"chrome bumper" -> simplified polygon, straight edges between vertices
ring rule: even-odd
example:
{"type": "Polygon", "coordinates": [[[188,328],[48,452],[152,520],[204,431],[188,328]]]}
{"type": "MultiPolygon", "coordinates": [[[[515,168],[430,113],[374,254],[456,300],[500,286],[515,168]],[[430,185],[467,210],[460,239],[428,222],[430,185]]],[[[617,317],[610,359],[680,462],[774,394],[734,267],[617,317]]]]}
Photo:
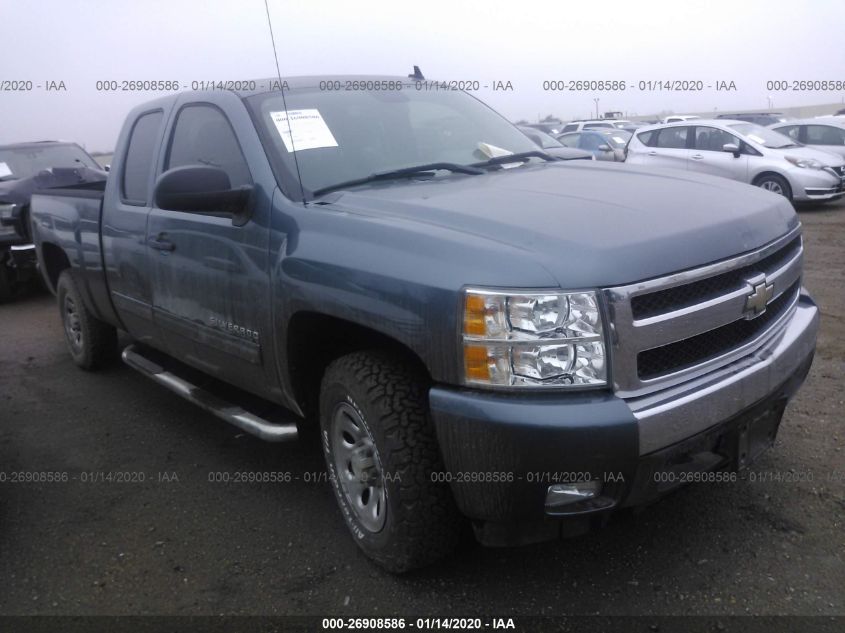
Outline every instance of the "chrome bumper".
{"type": "Polygon", "coordinates": [[[734,416],[750,405],[764,398],[789,378],[814,350],[819,322],[818,310],[803,290],[794,311],[781,327],[776,330],[766,342],[752,353],[718,370],[682,384],[638,398],[627,399],[627,402],[638,422],[640,455],[644,455],[671,445],[705,430],[734,416]]]}

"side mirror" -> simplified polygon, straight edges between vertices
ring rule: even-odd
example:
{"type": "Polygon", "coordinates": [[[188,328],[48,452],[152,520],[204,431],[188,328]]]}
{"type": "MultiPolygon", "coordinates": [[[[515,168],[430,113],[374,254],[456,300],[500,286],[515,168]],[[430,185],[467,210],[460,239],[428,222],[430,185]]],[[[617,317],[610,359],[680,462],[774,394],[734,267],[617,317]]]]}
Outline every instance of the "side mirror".
{"type": "Polygon", "coordinates": [[[738,145],[734,143],[723,144],[722,150],[726,152],[732,153],[736,157],[740,157],[740,149],[738,145]]]}
{"type": "Polygon", "coordinates": [[[198,165],[189,165],[168,170],[157,179],[154,190],[154,199],[156,207],[168,210],[201,213],[232,217],[233,224],[241,226],[249,219],[248,210],[252,187],[248,186],[232,189],[228,175],[225,171],[217,167],[198,165]]]}
{"type": "Polygon", "coordinates": [[[609,145],[605,144],[603,144],[598,147],[598,151],[599,150],[603,152],[608,152],[612,151],[612,149],[609,145]]]}

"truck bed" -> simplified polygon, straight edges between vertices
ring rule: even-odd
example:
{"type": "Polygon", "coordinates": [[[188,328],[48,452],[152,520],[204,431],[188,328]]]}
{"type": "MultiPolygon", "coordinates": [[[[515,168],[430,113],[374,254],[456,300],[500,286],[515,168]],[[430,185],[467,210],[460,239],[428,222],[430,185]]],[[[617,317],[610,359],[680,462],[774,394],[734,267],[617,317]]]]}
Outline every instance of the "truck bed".
{"type": "Polygon", "coordinates": [[[102,320],[115,325],[120,325],[109,297],[100,238],[102,204],[106,181],[101,181],[47,190],[33,194],[31,204],[31,223],[34,242],[37,248],[39,264],[48,287],[54,292],[58,275],[46,272],[56,268],[47,264],[47,259],[53,257],[66,258],[89,308],[102,320]]]}

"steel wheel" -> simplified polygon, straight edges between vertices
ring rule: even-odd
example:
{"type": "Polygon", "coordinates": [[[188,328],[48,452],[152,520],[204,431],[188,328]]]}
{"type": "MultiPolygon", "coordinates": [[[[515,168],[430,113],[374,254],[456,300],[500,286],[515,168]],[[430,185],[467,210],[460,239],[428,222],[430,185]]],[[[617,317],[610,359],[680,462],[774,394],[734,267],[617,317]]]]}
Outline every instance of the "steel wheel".
{"type": "Polygon", "coordinates": [[[372,437],[359,412],[348,403],[339,403],[334,411],[331,424],[333,457],[335,468],[343,493],[361,525],[372,533],[377,533],[384,527],[387,511],[386,502],[385,483],[378,454],[372,437]]]}
{"type": "Polygon", "coordinates": [[[82,350],[83,344],[83,338],[82,327],[79,312],[74,300],[70,295],[65,295],[63,305],[63,318],[65,331],[67,339],[73,350],[78,353],[82,350]]]}

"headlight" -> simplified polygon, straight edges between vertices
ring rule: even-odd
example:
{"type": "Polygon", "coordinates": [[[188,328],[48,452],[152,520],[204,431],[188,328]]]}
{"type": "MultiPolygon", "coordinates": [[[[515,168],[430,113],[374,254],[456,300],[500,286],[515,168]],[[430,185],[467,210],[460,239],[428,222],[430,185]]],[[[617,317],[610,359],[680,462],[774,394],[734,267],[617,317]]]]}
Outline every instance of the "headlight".
{"type": "Polygon", "coordinates": [[[0,204],[0,235],[11,235],[16,234],[16,230],[15,225],[16,219],[15,215],[16,205],[12,204],[0,204]]]}
{"type": "Polygon", "coordinates": [[[791,156],[786,156],[785,159],[789,162],[798,167],[802,168],[819,169],[823,169],[824,165],[818,161],[814,159],[810,159],[802,158],[791,156]]]}
{"type": "Polygon", "coordinates": [[[464,379],[467,384],[512,387],[578,387],[607,385],[605,349],[601,313],[595,292],[504,292],[469,289],[464,293],[463,330],[464,379]]]}

